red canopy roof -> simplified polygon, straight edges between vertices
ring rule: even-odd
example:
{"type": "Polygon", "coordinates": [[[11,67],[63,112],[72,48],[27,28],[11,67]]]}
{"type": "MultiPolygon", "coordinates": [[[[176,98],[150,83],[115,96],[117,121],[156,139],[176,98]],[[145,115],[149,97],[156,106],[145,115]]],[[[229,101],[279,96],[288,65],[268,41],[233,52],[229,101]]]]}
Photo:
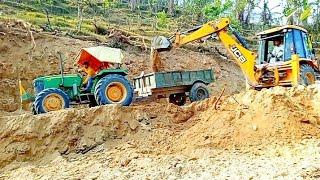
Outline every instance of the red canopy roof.
{"type": "Polygon", "coordinates": [[[109,63],[121,63],[123,56],[120,49],[112,48],[101,46],[96,46],[98,47],[82,48],[78,56],[77,64],[83,66],[84,62],[88,62],[90,67],[94,69],[94,71],[99,71],[99,70],[108,68],[110,66],[109,63]]]}

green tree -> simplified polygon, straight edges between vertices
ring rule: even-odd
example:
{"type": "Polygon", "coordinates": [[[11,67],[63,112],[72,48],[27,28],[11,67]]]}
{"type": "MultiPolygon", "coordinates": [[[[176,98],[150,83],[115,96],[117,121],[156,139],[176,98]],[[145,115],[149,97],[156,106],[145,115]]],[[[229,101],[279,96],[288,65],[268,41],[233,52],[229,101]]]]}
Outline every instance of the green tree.
{"type": "Polygon", "coordinates": [[[222,1],[218,0],[213,3],[207,4],[203,9],[203,13],[206,19],[210,20],[214,20],[219,18],[223,16],[224,17],[229,17],[231,20],[233,28],[234,26],[236,29],[240,29],[242,28],[239,19],[235,18],[236,17],[234,13],[236,12],[233,9],[233,3],[231,0],[227,0],[225,3],[221,3],[221,2],[222,1]]]}
{"type": "Polygon", "coordinates": [[[312,9],[311,4],[307,1],[309,0],[287,0],[287,2],[286,6],[284,10],[284,14],[287,19],[288,23],[293,24],[302,24],[307,25],[307,19],[312,13],[312,9]]]}
{"type": "Polygon", "coordinates": [[[224,3],[221,3],[221,0],[217,0],[213,3],[207,4],[203,9],[204,16],[208,19],[213,20],[211,19],[216,19],[222,15],[232,7],[232,2],[233,1],[229,0],[224,3]]]}
{"type": "Polygon", "coordinates": [[[159,12],[157,14],[157,26],[163,28],[168,26],[168,19],[169,21],[167,14],[163,11],[159,12]]]}

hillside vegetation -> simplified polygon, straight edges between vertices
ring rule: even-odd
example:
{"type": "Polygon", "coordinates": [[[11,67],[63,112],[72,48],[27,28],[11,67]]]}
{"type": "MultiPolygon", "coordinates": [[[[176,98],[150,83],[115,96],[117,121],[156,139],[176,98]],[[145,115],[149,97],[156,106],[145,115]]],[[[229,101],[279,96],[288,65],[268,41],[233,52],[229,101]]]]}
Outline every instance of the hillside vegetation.
{"type": "Polygon", "coordinates": [[[191,0],[177,1],[171,0],[167,1],[163,0],[94,0],[92,1],[84,0],[4,0],[0,2],[1,18],[21,18],[37,26],[47,26],[48,30],[56,29],[73,31],[85,33],[100,33],[94,25],[105,28],[112,27],[116,27],[147,35],[162,32],[173,32],[178,29],[186,29],[191,27],[219,17],[226,16],[232,18],[232,25],[241,31],[247,36],[252,36],[257,32],[279,24],[295,24],[302,25],[314,34],[315,41],[319,41],[320,21],[319,0],[315,1],[299,0],[298,1],[288,0],[281,3],[283,7],[282,12],[275,10],[278,6],[270,7],[268,1],[246,0],[230,0],[224,1],[218,0],[214,1],[206,0],[191,0]],[[286,19],[286,23],[280,19],[286,19]]]}

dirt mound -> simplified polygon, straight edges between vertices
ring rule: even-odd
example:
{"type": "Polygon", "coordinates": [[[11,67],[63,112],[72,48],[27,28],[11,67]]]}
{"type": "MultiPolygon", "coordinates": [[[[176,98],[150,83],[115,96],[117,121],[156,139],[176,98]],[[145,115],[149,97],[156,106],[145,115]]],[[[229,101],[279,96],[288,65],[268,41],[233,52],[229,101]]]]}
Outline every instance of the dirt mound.
{"type": "Polygon", "coordinates": [[[94,108],[78,110],[74,109],[62,110],[62,111],[35,116],[27,114],[15,116],[7,116],[1,117],[0,122],[1,126],[0,131],[0,143],[1,149],[0,158],[0,165],[2,166],[14,160],[22,161],[27,160],[34,160],[49,154],[53,154],[58,151],[61,154],[68,154],[71,152],[84,153],[92,149],[96,146],[103,143],[108,139],[120,138],[128,134],[128,133],[136,131],[139,125],[138,120],[143,112],[131,108],[127,108],[111,105],[94,108]]]}
{"type": "MultiPolygon", "coordinates": [[[[172,131],[173,135],[175,130],[170,128],[178,126],[173,123],[183,117],[185,118],[181,121],[185,121],[193,115],[192,111],[186,116],[184,111],[178,111],[182,108],[166,103],[151,103],[148,105],[141,105],[137,106],[123,107],[116,105],[109,105],[92,108],[74,109],[68,109],[34,116],[28,113],[21,115],[10,115],[10,112],[5,116],[0,117],[0,167],[1,167],[13,161],[23,161],[27,160],[32,161],[54,154],[63,155],[67,155],[71,153],[84,154],[93,149],[99,145],[107,143],[112,147],[117,147],[118,143],[122,144],[127,141],[138,140],[144,140],[154,129],[160,132],[163,127],[167,132],[172,131]],[[126,135],[131,134],[131,136],[126,135]]],[[[154,137],[160,138],[160,136],[166,138],[168,134],[158,134],[156,133],[154,137]]],[[[148,143],[154,143],[151,139],[148,143]]]]}
{"type": "MultiPolygon", "coordinates": [[[[313,164],[317,164],[320,130],[319,113],[320,91],[318,87],[311,87],[305,88],[300,86],[295,88],[283,88],[279,87],[260,91],[248,91],[232,96],[224,96],[215,110],[214,105],[218,102],[216,97],[182,107],[176,106],[162,101],[128,107],[110,106],[104,106],[95,108],[73,109],[68,109],[36,116],[27,114],[12,116],[5,116],[0,118],[0,161],[3,168],[4,177],[40,177],[44,176],[65,178],[80,177],[79,172],[96,177],[152,177],[167,178],[171,175],[196,178],[195,174],[207,172],[207,165],[215,173],[220,172],[219,177],[224,177],[231,168],[223,162],[231,163],[233,169],[237,169],[237,175],[243,176],[239,163],[247,167],[252,167],[254,172],[261,174],[266,169],[256,168],[255,163],[262,167],[267,163],[271,168],[275,163],[280,166],[289,156],[294,164],[295,171],[290,177],[298,176],[305,165],[300,163],[301,159],[313,164]],[[264,160],[254,159],[254,156],[263,156],[264,160]],[[106,167],[110,173],[104,174],[106,167]],[[236,162],[239,156],[242,162],[236,162]],[[43,171],[44,167],[51,171],[43,171]],[[201,168],[195,165],[201,163],[201,168]],[[189,170],[194,173],[188,174],[189,170]],[[119,173],[124,171],[129,173],[119,173]]],[[[269,172],[268,177],[278,176],[283,172],[269,172]]],[[[317,165],[308,170],[317,169],[317,165]]],[[[293,165],[289,163],[285,167],[293,165]]],[[[280,171],[288,171],[284,168],[280,171]]]]}
{"type": "Polygon", "coordinates": [[[271,143],[284,143],[300,141],[304,139],[320,137],[320,120],[319,112],[320,92],[317,87],[311,87],[305,88],[300,86],[295,88],[288,88],[278,87],[270,89],[265,89],[259,92],[253,90],[241,93],[232,97],[223,98],[220,110],[215,110],[212,103],[213,101],[207,100],[209,108],[195,117],[198,119],[194,126],[181,133],[178,139],[172,143],[178,146],[173,146],[173,151],[191,151],[198,148],[234,148],[243,149],[246,147],[254,147],[265,146],[271,143]]]}

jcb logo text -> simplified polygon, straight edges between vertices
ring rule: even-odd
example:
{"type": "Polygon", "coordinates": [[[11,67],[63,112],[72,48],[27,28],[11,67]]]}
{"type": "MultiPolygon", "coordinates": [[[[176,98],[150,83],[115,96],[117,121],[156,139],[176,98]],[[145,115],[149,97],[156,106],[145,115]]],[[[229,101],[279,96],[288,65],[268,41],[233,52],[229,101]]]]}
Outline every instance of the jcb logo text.
{"type": "Polygon", "coordinates": [[[243,63],[247,61],[246,59],[240,51],[236,46],[231,46],[231,48],[230,48],[234,55],[239,59],[241,63],[243,63]]]}

